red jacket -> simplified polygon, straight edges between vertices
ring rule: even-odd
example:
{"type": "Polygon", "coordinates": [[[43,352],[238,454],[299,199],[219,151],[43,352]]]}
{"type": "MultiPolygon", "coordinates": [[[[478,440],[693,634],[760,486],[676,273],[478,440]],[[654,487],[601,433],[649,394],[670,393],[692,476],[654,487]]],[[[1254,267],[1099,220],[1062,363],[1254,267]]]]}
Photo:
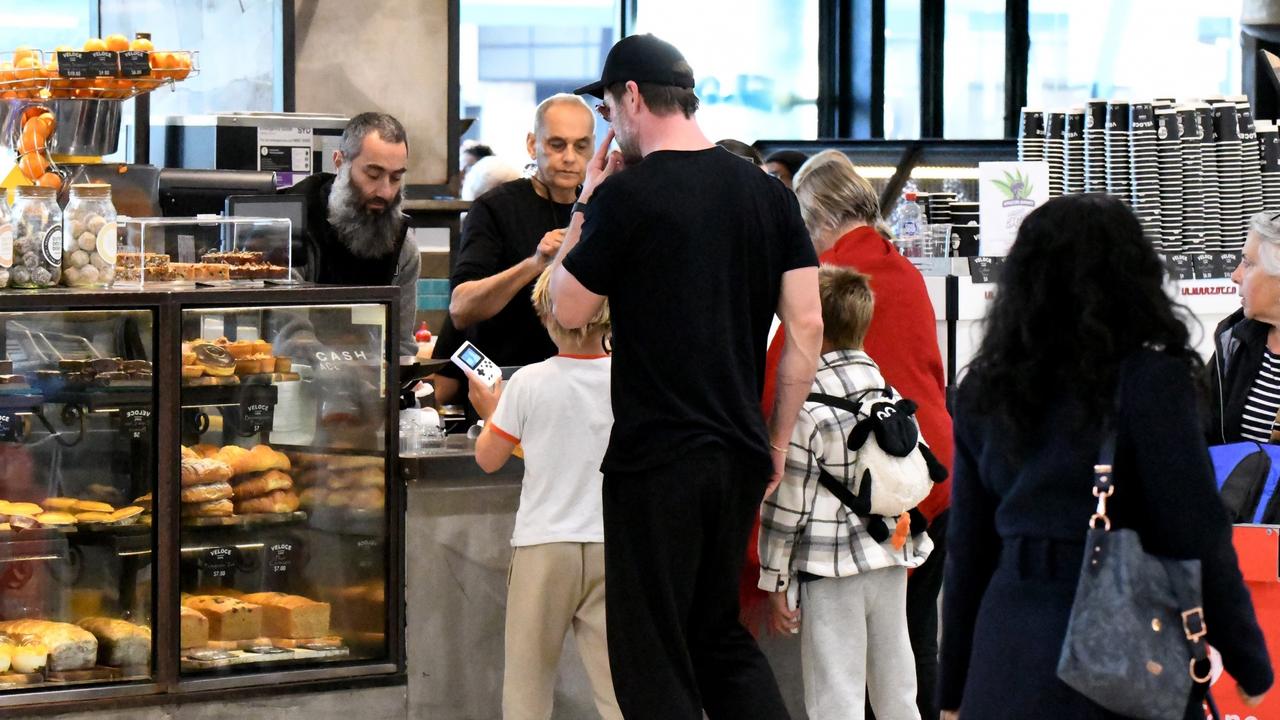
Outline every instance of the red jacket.
{"type": "MultiPolygon", "coordinates": [[[[918,403],[917,417],[925,440],[937,457],[951,471],[953,451],[952,420],[946,408],[944,368],[937,340],[937,322],[921,273],[872,227],[854,228],[819,257],[821,263],[847,267],[869,275],[875,299],[875,311],[863,348],[879,366],[886,381],[902,395],[918,403]]],[[[772,411],[777,369],[784,343],[784,334],[780,329],[768,351],[762,402],[766,416],[772,411]]],[[[930,521],[950,505],[950,480],[936,485],[919,508],[930,521]]]]}

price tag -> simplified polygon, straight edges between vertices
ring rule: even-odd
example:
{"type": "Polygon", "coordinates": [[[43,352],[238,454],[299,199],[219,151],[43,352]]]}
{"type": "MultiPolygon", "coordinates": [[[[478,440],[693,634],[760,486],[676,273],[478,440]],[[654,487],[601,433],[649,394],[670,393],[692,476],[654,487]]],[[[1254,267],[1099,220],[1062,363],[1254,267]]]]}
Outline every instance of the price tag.
{"type": "Polygon", "coordinates": [[[1197,253],[1192,256],[1193,271],[1195,279],[1215,279],[1221,277],[1219,259],[1217,255],[1213,253],[1197,253]]]}
{"type": "Polygon", "coordinates": [[[1225,278],[1230,277],[1241,263],[1241,252],[1238,251],[1234,252],[1227,252],[1219,253],[1219,277],[1225,278]]]}
{"type": "Polygon", "coordinates": [[[130,50],[119,53],[119,60],[120,76],[128,78],[146,77],[151,75],[151,66],[148,52],[139,50],[130,50]]]}
{"type": "Polygon", "coordinates": [[[111,51],[95,51],[91,52],[77,51],[63,51],[57,53],[59,73],[63,78],[84,78],[113,77],[119,73],[118,53],[111,51]]]}
{"type": "Polygon", "coordinates": [[[987,284],[996,282],[1000,270],[1005,262],[1003,257],[978,256],[968,258],[971,281],[976,284],[987,284]]]}
{"type": "Polygon", "coordinates": [[[376,572],[381,567],[383,556],[382,542],[375,538],[365,538],[356,542],[356,558],[355,565],[360,570],[376,572]]]}
{"type": "Polygon", "coordinates": [[[288,542],[282,542],[271,545],[268,550],[268,555],[267,559],[269,571],[274,574],[287,574],[292,563],[295,553],[295,549],[293,544],[288,542]]]}
{"type": "Polygon", "coordinates": [[[1168,256],[1167,261],[1167,268],[1170,275],[1174,280],[1187,280],[1194,279],[1192,256],[1188,254],[1173,254],[1168,256]]]}
{"type": "Polygon", "coordinates": [[[121,432],[130,439],[137,440],[148,438],[150,433],[152,413],[150,408],[135,408],[124,411],[121,423],[121,432]]]}
{"type": "Polygon", "coordinates": [[[271,385],[244,385],[242,389],[240,408],[240,419],[242,433],[247,435],[271,431],[273,426],[274,404],[271,398],[271,385]]]}
{"type": "Polygon", "coordinates": [[[21,418],[16,412],[8,411],[0,412],[0,442],[21,442],[23,439],[23,423],[21,418]]]}
{"type": "Polygon", "coordinates": [[[198,560],[198,568],[210,578],[221,579],[228,579],[236,565],[235,554],[235,549],[231,547],[212,547],[205,550],[198,560]]]}

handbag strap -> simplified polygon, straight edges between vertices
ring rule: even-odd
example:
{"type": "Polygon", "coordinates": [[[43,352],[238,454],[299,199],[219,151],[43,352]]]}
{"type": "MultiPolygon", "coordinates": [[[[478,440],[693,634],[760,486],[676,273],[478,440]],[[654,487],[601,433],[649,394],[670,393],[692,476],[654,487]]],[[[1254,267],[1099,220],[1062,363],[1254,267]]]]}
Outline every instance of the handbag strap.
{"type": "MultiPolygon", "coordinates": [[[[1201,603],[1191,590],[1192,583],[1185,578],[1183,565],[1175,560],[1151,556],[1159,559],[1170,579],[1170,584],[1182,619],[1182,628],[1190,646],[1192,657],[1189,669],[1192,679],[1198,683],[1207,683],[1211,676],[1207,667],[1202,675],[1197,675],[1196,664],[1208,662],[1206,644],[1202,641],[1207,632],[1201,603]]],[[[1117,423],[1114,419],[1119,417],[1120,399],[1119,381],[1117,381],[1116,402],[1112,416],[1105,423],[1097,461],[1094,467],[1093,495],[1097,498],[1097,507],[1090,521],[1090,527],[1095,528],[1098,520],[1102,520],[1104,532],[1111,530],[1111,522],[1107,514],[1107,500],[1115,493],[1114,464],[1117,440],[1117,423]]]]}

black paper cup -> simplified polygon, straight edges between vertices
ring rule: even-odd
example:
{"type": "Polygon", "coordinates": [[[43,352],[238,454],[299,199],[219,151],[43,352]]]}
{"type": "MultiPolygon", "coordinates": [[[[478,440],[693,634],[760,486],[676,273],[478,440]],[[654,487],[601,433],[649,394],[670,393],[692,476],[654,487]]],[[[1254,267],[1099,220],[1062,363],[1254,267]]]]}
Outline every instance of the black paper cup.
{"type": "Polygon", "coordinates": [[[1128,132],[1130,128],[1129,123],[1129,113],[1130,103],[1121,101],[1107,102],[1107,119],[1106,130],[1113,132],[1128,132]]]}
{"type": "Polygon", "coordinates": [[[1154,130],[1154,111],[1151,104],[1146,102],[1132,103],[1129,108],[1129,130],[1135,134],[1154,130]]]}
{"type": "Polygon", "coordinates": [[[1045,115],[1042,111],[1031,108],[1023,108],[1021,112],[1019,134],[1019,139],[1043,139],[1045,136],[1045,115]]]}
{"type": "Polygon", "coordinates": [[[1214,137],[1216,142],[1233,142],[1240,140],[1237,115],[1237,110],[1234,103],[1226,102],[1212,104],[1212,111],[1214,119],[1214,137]]]}

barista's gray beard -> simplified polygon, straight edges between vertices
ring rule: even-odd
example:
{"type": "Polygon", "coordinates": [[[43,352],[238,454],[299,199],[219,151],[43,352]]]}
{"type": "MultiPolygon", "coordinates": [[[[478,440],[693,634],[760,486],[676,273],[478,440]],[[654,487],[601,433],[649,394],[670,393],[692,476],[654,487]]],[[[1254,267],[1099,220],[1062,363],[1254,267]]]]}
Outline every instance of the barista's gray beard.
{"type": "Polygon", "coordinates": [[[385,211],[367,212],[360,204],[360,200],[350,178],[350,164],[345,164],[339,168],[329,196],[328,207],[328,219],[342,241],[355,256],[366,258],[376,258],[388,255],[394,250],[403,222],[401,211],[402,193],[398,193],[385,211]]]}

